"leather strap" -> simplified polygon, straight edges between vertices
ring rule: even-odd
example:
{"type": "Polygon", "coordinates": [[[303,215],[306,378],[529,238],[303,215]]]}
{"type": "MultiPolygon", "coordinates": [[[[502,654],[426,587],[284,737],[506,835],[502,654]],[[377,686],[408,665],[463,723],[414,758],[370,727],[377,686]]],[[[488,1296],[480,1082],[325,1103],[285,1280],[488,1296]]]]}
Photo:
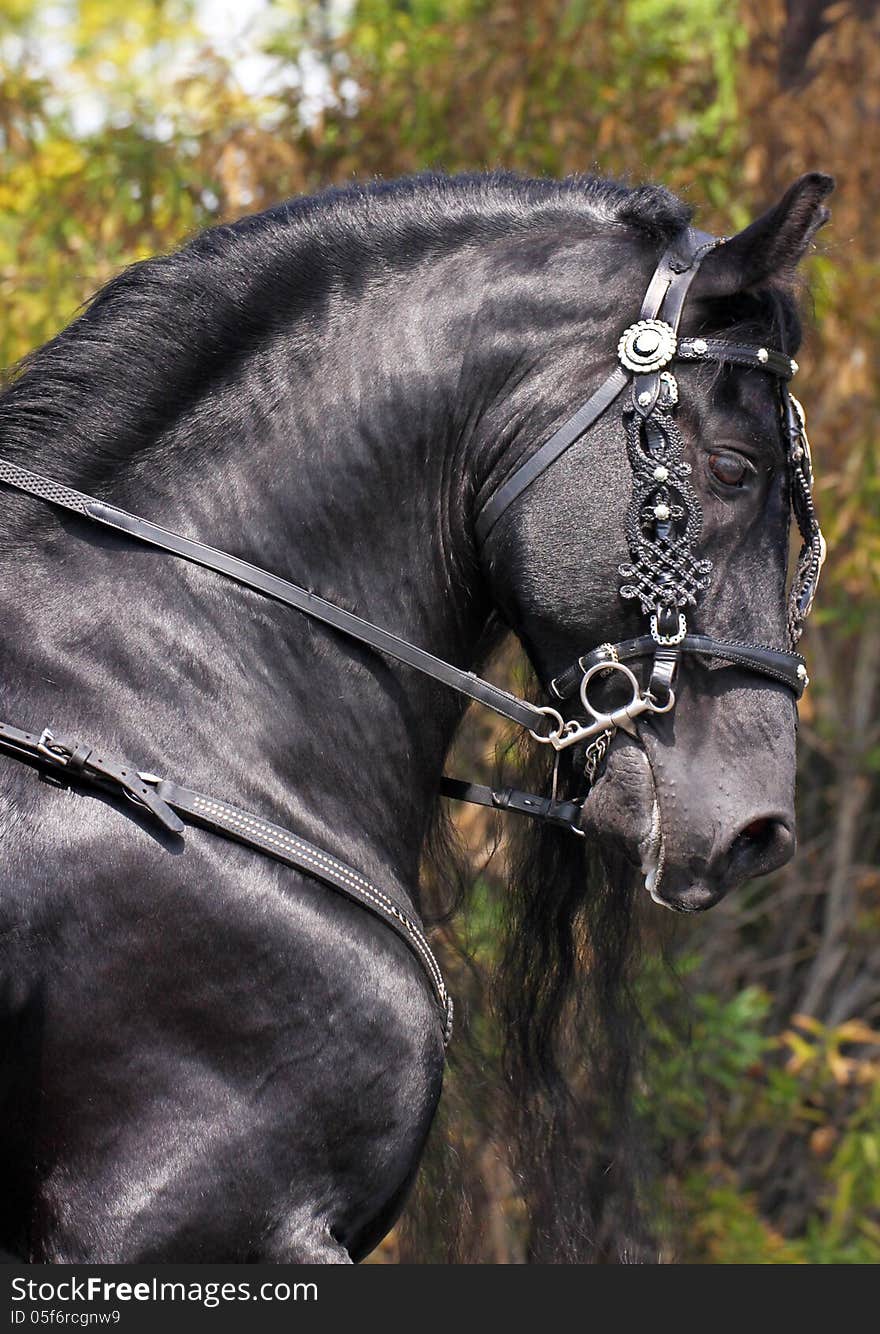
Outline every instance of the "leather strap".
{"type": "MultiPolygon", "coordinates": [[[[0,721],[0,752],[36,769],[45,780],[64,789],[93,788],[130,799],[134,806],[150,813],[167,832],[180,836],[186,827],[180,816],[301,870],[330,885],[383,920],[405,941],[424,967],[444,1014],[444,1040],[447,1044],[451,1035],[453,1006],[435,957],[417,922],[359,872],[291,831],[224,801],[173,782],[142,774],[133,764],[98,754],[92,746],[44,729],[40,735],[0,721]]],[[[577,832],[581,806],[575,801],[558,802],[509,787],[498,790],[445,777],[441,782],[441,792],[448,797],[544,819],[577,832]]]]}
{"type": "MultiPolygon", "coordinates": [[[[511,504],[602,416],[627,385],[632,375],[621,366],[617,366],[587,401],[576,410],[541,447],[512,473],[482,508],[475,522],[477,542],[482,545],[501,516],[511,504]]],[[[662,309],[665,321],[677,330],[685,298],[704,254],[717,243],[715,238],[706,233],[689,228],[679,242],[665,252],[656,268],[642,302],[639,319],[653,319],[662,309]]],[[[636,393],[652,392],[655,402],[659,386],[659,375],[637,377],[636,393]]]]}
{"type": "Polygon", "coordinates": [[[167,831],[178,834],[184,830],[183,822],[141,777],[134,766],[99,754],[92,748],[55,734],[46,729],[39,736],[0,721],[0,750],[40,769],[59,786],[67,786],[79,782],[90,784],[119,792],[147,809],[167,831]]]}
{"type": "Polygon", "coordinates": [[[518,813],[547,821],[581,834],[579,823],[582,812],[582,804],[576,801],[554,801],[550,798],[508,787],[497,789],[448,777],[441,779],[441,794],[448,797],[508,812],[518,813]]]}
{"type": "MultiPolygon", "coordinates": [[[[681,653],[701,657],[712,658],[743,667],[786,685],[799,700],[807,684],[806,664],[801,654],[688,633],[677,647],[681,653]]],[[[584,655],[550,683],[549,692],[560,701],[577,694],[584,671],[597,664],[618,660],[624,662],[656,654],[659,645],[649,634],[613,645],[604,645],[584,655]]]]}
{"type": "Polygon", "coordinates": [[[453,1007],[437,961],[418,923],[364,876],[335,857],[284,828],[223,801],[175,783],[139,773],[132,764],[97,755],[91,747],[45,731],[39,735],[0,722],[0,751],[39,770],[52,784],[73,790],[92,787],[126,797],[142,810],[148,811],[169,833],[182,834],[186,827],[180,816],[304,872],[329,885],[376,916],[395,931],[422,964],[441,1008],[445,1043],[451,1038],[453,1007]]]}
{"type": "Polygon", "coordinates": [[[752,345],[729,342],[719,338],[702,338],[695,337],[679,339],[675,357],[690,361],[711,361],[741,365],[771,373],[786,381],[792,378],[797,371],[797,363],[786,354],[773,349],[758,347],[752,345]]]}
{"type": "Polygon", "coordinates": [[[303,871],[331,886],[347,898],[365,908],[392,929],[422,964],[443,1012],[444,1022],[444,1044],[448,1044],[452,1033],[453,1005],[436,959],[419,925],[390,898],[357,871],[328,853],[284,828],[225,802],[167,780],[161,780],[156,790],[160,799],[190,820],[226,837],[259,851],[287,865],[303,871]]]}
{"type": "Polygon", "coordinates": [[[658,296],[652,292],[653,280],[644,300],[640,318],[653,318],[651,311],[662,311],[664,319],[677,333],[685,300],[691,285],[706,254],[721,244],[723,239],[695,228],[687,228],[680,239],[668,248],[661,260],[657,273],[658,281],[666,280],[666,290],[658,296]]]}
{"type": "MultiPolygon", "coordinates": [[[[519,725],[536,730],[544,723],[546,715],[538,708],[470,672],[466,672],[376,626],[275,575],[231,555],[175,533],[145,519],[40,476],[0,458],[0,481],[20,490],[222,574],[320,620],[422,672],[494,710],[519,725]]],[[[566,808],[560,812],[543,797],[513,789],[502,790],[510,795],[505,803],[484,798],[490,789],[445,777],[440,785],[445,795],[566,824],[576,823],[577,813],[566,808]]],[[[146,804],[156,799],[153,791],[140,785],[130,794],[146,804]]],[[[81,761],[67,757],[65,767],[81,761]]]]}
{"type": "Polygon", "coordinates": [[[64,486],[0,458],[0,481],[93,521],[216,572],[277,601],[294,608],[442,683],[523,727],[538,731],[547,719],[541,709],[470,672],[457,667],[305,589],[237,557],[181,535],[141,517],[64,486]]]}
{"type": "Polygon", "coordinates": [[[476,519],[475,528],[478,544],[483,545],[496,522],[511,504],[574,443],[599,419],[625,388],[630,378],[629,374],[622,366],[617,366],[587,401],[528,459],[506,480],[483,507],[476,519]]]}
{"type": "MultiPolygon", "coordinates": [[[[667,250],[661,260],[653,280],[646,294],[639,319],[650,319],[660,316],[677,336],[685,301],[705,255],[721,242],[713,235],[688,227],[680,242],[667,250]]],[[[661,386],[660,371],[647,374],[635,374],[633,382],[633,404],[637,412],[647,419],[656,405],[661,386]]]]}
{"type": "Polygon", "coordinates": [[[680,658],[680,645],[663,645],[653,641],[653,656],[647,693],[656,704],[661,707],[668,702],[672,694],[680,658]]]}

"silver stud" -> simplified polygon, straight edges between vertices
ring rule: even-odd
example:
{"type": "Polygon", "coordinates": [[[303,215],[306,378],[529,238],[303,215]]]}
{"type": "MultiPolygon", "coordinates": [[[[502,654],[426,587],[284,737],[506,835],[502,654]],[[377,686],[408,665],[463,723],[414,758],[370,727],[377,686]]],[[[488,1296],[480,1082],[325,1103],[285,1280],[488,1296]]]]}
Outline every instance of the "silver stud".
{"type": "Polygon", "coordinates": [[[807,670],[805,665],[801,663],[797,668],[797,675],[800,680],[807,680],[807,670]]]}
{"type": "Polygon", "coordinates": [[[670,507],[662,502],[654,507],[654,515],[659,520],[667,520],[670,516],[670,507]]]}
{"type": "Polygon", "coordinates": [[[668,469],[662,465],[658,465],[653,472],[653,478],[659,482],[665,482],[669,475],[668,469]]]}
{"type": "Polygon", "coordinates": [[[705,340],[699,338],[694,340],[692,346],[694,352],[698,355],[704,355],[708,349],[708,345],[705,340]]]}
{"type": "Polygon", "coordinates": [[[763,347],[760,347],[757,352],[757,358],[762,364],[766,364],[769,358],[769,353],[767,349],[763,347]]]}
{"type": "Polygon", "coordinates": [[[796,360],[792,359],[790,361],[790,366],[792,375],[797,374],[799,370],[799,366],[796,360]]]}
{"type": "Polygon", "coordinates": [[[648,406],[651,402],[653,396],[650,391],[643,391],[638,396],[638,402],[640,406],[648,406]]]}
{"type": "Polygon", "coordinates": [[[660,346],[660,336],[657,330],[653,329],[648,329],[643,331],[634,339],[634,347],[637,352],[645,356],[649,356],[657,351],[660,346]]]}

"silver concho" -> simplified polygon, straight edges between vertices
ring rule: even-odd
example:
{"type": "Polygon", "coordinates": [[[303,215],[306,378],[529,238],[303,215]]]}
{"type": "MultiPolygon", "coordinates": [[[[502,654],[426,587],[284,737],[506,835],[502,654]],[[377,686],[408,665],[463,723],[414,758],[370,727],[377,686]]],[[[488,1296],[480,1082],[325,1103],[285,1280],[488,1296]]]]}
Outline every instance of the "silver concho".
{"type": "Polygon", "coordinates": [[[650,319],[637,321],[622,333],[618,346],[618,358],[625,368],[636,373],[650,373],[658,371],[668,364],[675,355],[677,342],[674,330],[663,320],[650,319]]]}

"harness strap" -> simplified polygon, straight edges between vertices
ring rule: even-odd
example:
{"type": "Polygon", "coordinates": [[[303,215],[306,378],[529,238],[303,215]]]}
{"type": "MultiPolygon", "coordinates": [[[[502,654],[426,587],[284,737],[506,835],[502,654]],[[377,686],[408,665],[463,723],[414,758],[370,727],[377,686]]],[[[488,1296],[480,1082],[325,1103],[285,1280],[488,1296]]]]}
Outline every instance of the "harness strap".
{"type": "Polygon", "coordinates": [[[24,762],[47,771],[53,780],[60,780],[61,787],[77,781],[115,790],[148,810],[167,831],[178,834],[184,830],[183,822],[142,778],[134,766],[98,754],[94,749],[54,734],[47,727],[39,736],[0,721],[0,750],[24,762]]]}
{"type": "MultiPolygon", "coordinates": [[[[534,731],[546,721],[547,710],[521,699],[472,673],[458,668],[391,633],[268,571],[207,545],[175,533],[155,523],[53,481],[0,458],[0,482],[209,569],[309,615],[394,658],[495,711],[506,719],[534,731]]],[[[452,778],[441,779],[441,793],[455,799],[550,820],[555,823],[576,828],[580,807],[572,803],[550,803],[538,795],[510,788],[501,790],[509,795],[507,801],[494,800],[491,789],[452,778]]],[[[133,777],[132,797],[147,805],[156,804],[155,794],[133,777]]],[[[175,816],[167,810],[165,826],[179,833],[175,816]]]]}
{"type": "MultiPolygon", "coordinates": [[[[801,655],[772,648],[688,633],[677,647],[684,654],[715,659],[743,667],[777,681],[791,689],[796,698],[800,698],[808,682],[805,660],[801,655]]],[[[658,646],[652,635],[645,635],[614,645],[603,645],[580,657],[577,662],[560,674],[550,683],[549,690],[556,699],[565,700],[577,694],[584,673],[592,667],[607,662],[619,661],[626,662],[655,654],[658,646]]]]}
{"type": "Polygon", "coordinates": [[[510,505],[516,499],[601,417],[629,383],[631,377],[623,367],[617,366],[587,401],[519,468],[496,490],[477,516],[475,530],[478,543],[483,544],[497,521],[510,505]]]}
{"type": "MultiPolygon", "coordinates": [[[[633,378],[623,366],[618,365],[587,401],[570,416],[539,449],[517,468],[493,494],[477,516],[475,527],[478,543],[482,545],[500,517],[513,502],[601,417],[633,378]]],[[[656,269],[643,299],[639,319],[654,319],[662,308],[666,321],[673,329],[677,329],[686,295],[696,273],[703,254],[717,243],[716,238],[695,229],[687,229],[678,247],[666,251],[656,269]]],[[[652,393],[652,406],[659,389],[659,376],[637,377],[636,394],[652,393]]]]}
{"type": "Polygon", "coordinates": [[[144,518],[57,483],[0,458],[0,482],[165,551],[223,575],[244,586],[302,612],[428,676],[478,702],[511,721],[530,730],[537,730],[546,722],[546,710],[521,699],[469,671],[457,667],[301,587],[244,560],[167,529],[144,518]]]}
{"type": "Polygon", "coordinates": [[[441,781],[441,795],[495,809],[535,817],[560,826],[580,835],[584,834],[578,825],[582,812],[582,802],[573,800],[559,801],[510,787],[497,789],[445,776],[441,781]]]}
{"type": "Polygon", "coordinates": [[[63,788],[93,787],[128,799],[154,817],[170,833],[180,835],[187,828],[181,816],[214,832],[256,850],[324,882],[389,925],[417,958],[425,971],[442,1011],[444,1044],[448,1044],[452,1033],[453,1005],[435,957],[418,923],[363,875],[335,857],[288,830],[230,804],[171,781],[140,773],[133,765],[99,756],[90,747],[46,731],[39,735],[0,722],[0,751],[41,771],[46,781],[63,788]]]}
{"type": "Polygon", "coordinates": [[[452,1032],[453,1004],[434,954],[417,922],[359,872],[315,845],[284,828],[215,798],[167,780],[157,783],[157,796],[174,810],[210,830],[261,852],[287,865],[301,870],[331,886],[347,898],[365,908],[396,932],[423,966],[444,1016],[444,1044],[448,1045],[452,1032]]]}

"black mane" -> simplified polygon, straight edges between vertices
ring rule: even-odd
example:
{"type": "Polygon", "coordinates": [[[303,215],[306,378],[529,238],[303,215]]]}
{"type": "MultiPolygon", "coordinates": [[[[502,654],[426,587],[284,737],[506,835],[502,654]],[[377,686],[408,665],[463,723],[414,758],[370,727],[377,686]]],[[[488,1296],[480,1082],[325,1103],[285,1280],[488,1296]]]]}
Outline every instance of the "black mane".
{"type": "MultiPolygon", "coordinates": [[[[599,177],[578,176],[559,182],[500,172],[449,177],[434,173],[327,190],[200,233],[177,251],[133,264],[101,288],[69,326],[15,367],[0,401],[2,444],[6,456],[39,467],[42,441],[64,439],[66,476],[100,488],[101,477],[159,440],[188,406],[203,398],[221,367],[245,363],[279,337],[310,340],[315,314],[332,303],[334,292],[368,283],[425,255],[562,220],[576,228],[628,227],[659,248],[687,224],[690,210],[660,185],[631,187],[599,177]]],[[[211,405],[221,427],[223,404],[211,405]]]]}

